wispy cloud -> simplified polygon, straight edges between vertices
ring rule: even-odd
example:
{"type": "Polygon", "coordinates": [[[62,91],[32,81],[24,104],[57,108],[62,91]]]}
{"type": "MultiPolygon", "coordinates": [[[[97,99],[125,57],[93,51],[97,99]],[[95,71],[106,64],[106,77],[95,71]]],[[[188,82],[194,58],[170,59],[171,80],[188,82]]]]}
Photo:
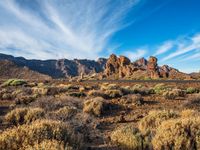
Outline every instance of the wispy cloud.
{"type": "Polygon", "coordinates": [[[144,56],[147,52],[147,50],[145,49],[138,49],[135,51],[128,51],[124,52],[124,55],[128,56],[132,61],[133,61],[140,58],[144,57],[144,56]]]}
{"type": "Polygon", "coordinates": [[[173,47],[173,42],[172,41],[168,41],[158,47],[155,54],[153,55],[155,56],[163,54],[168,51],[173,47]]]}
{"type": "MultiPolygon", "coordinates": [[[[191,37],[186,37],[180,40],[180,39],[174,42],[176,47],[176,49],[171,53],[162,59],[162,61],[166,61],[177,57],[182,55],[196,50],[200,48],[200,34],[197,34],[191,37]]],[[[195,55],[193,54],[195,53],[191,54],[191,55],[195,55]]]]}
{"type": "Polygon", "coordinates": [[[8,0],[0,2],[1,11],[8,15],[13,16],[6,25],[6,19],[1,16],[0,20],[0,52],[4,52],[14,54],[16,49],[16,55],[21,55],[30,58],[38,58],[42,59],[51,58],[59,58],[63,57],[70,58],[97,58],[99,53],[100,53],[106,48],[111,37],[118,31],[122,29],[126,25],[124,20],[131,9],[138,4],[141,0],[116,0],[118,1],[106,0],[101,1],[95,0],[60,0],[59,2],[55,0],[50,0],[38,1],[38,3],[40,10],[33,11],[31,8],[31,2],[27,5],[23,3],[23,1],[8,0]],[[41,15],[37,12],[41,12],[41,15]]]}

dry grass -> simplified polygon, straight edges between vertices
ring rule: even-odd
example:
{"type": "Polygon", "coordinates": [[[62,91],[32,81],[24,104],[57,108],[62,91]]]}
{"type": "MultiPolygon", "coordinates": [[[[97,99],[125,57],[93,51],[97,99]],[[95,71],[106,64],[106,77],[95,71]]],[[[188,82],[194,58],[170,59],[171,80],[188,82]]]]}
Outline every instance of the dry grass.
{"type": "Polygon", "coordinates": [[[102,112],[103,114],[105,104],[105,100],[104,99],[100,97],[96,97],[96,98],[88,100],[87,99],[84,103],[83,112],[90,113],[90,114],[94,114],[96,116],[101,116],[102,112]]]}
{"type": "Polygon", "coordinates": [[[8,123],[16,125],[27,123],[29,123],[37,119],[39,119],[43,117],[44,117],[45,113],[43,109],[39,108],[17,108],[13,110],[7,114],[6,113],[5,119],[8,123]]]}
{"type": "Polygon", "coordinates": [[[33,146],[37,141],[39,145],[40,143],[45,140],[56,140],[65,144],[68,144],[74,148],[72,149],[80,149],[82,143],[81,140],[82,139],[81,135],[77,134],[75,134],[74,130],[70,126],[65,123],[49,120],[37,120],[30,125],[24,125],[16,127],[12,129],[9,129],[5,131],[0,134],[0,149],[3,150],[17,150],[23,147],[30,146],[28,145],[33,146]]]}
{"type": "Polygon", "coordinates": [[[145,104],[144,103],[142,96],[139,94],[131,94],[129,95],[123,96],[120,100],[121,103],[124,104],[132,104],[138,106],[143,105],[141,104],[145,104]]]}
{"type": "Polygon", "coordinates": [[[36,142],[32,145],[28,145],[20,149],[21,150],[73,150],[73,148],[72,147],[67,145],[65,146],[63,142],[60,142],[56,140],[45,140],[40,143],[36,142]]]}
{"type": "Polygon", "coordinates": [[[124,149],[131,149],[135,150],[144,149],[149,147],[149,143],[147,139],[143,138],[141,134],[138,129],[133,127],[134,126],[126,125],[128,126],[123,126],[118,128],[112,132],[110,137],[112,142],[117,144],[124,149]]]}
{"type": "Polygon", "coordinates": [[[179,116],[176,112],[172,111],[164,110],[165,111],[158,110],[154,110],[156,111],[150,111],[148,115],[143,118],[139,121],[139,126],[138,126],[140,130],[144,135],[155,131],[155,130],[163,121],[168,120],[173,118],[177,118],[179,116]]]}
{"type": "Polygon", "coordinates": [[[180,113],[181,117],[184,118],[195,117],[199,116],[199,112],[197,110],[189,109],[185,109],[184,111],[183,109],[180,113]]]}
{"type": "Polygon", "coordinates": [[[195,150],[200,149],[200,118],[195,118],[189,117],[191,118],[182,118],[164,121],[158,128],[155,136],[152,140],[152,142],[154,149],[172,149],[177,150],[188,149],[193,149],[195,150]]]}
{"type": "Polygon", "coordinates": [[[123,96],[123,94],[121,90],[106,90],[105,93],[109,98],[117,98],[123,96]]]}
{"type": "Polygon", "coordinates": [[[73,117],[78,111],[76,107],[70,106],[66,106],[64,107],[59,109],[55,111],[49,113],[49,114],[51,117],[52,118],[56,120],[66,121],[67,119],[71,119],[71,117],[73,117]]]}
{"type": "Polygon", "coordinates": [[[106,96],[103,91],[99,90],[90,90],[87,95],[89,96],[96,97],[101,97],[105,98],[106,96]]]}

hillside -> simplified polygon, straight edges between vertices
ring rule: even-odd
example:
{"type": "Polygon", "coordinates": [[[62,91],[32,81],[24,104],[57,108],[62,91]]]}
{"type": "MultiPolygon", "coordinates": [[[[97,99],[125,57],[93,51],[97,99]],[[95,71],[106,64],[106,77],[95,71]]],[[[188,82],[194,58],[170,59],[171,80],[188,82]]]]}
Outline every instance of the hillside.
{"type": "Polygon", "coordinates": [[[98,73],[103,71],[106,61],[107,60],[103,58],[99,58],[97,61],[84,59],[80,60],[76,59],[72,60],[65,59],[53,60],[28,60],[22,57],[14,57],[10,55],[0,54],[0,60],[8,60],[13,62],[18,66],[23,67],[27,67],[31,70],[36,71],[40,73],[45,74],[54,78],[60,78],[69,77],[78,76],[82,74],[98,73]]]}
{"type": "Polygon", "coordinates": [[[2,79],[19,78],[24,79],[41,80],[47,80],[51,79],[51,77],[46,75],[41,74],[37,72],[31,70],[26,67],[20,67],[13,63],[13,62],[6,60],[0,60],[0,78],[2,79]]]}

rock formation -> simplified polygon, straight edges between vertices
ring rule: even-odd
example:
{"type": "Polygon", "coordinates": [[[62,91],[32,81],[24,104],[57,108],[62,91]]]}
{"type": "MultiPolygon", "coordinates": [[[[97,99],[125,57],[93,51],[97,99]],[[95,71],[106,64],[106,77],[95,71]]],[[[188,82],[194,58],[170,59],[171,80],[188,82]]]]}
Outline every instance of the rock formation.
{"type": "Polygon", "coordinates": [[[155,79],[162,78],[179,79],[177,78],[184,79],[191,79],[190,75],[188,75],[184,73],[182,73],[177,70],[166,65],[164,65],[161,67],[158,66],[157,61],[158,61],[156,57],[150,56],[148,62],[146,59],[142,58],[133,62],[130,61],[127,57],[123,56],[121,56],[117,57],[116,55],[112,54],[108,59],[106,64],[105,67],[104,73],[106,77],[106,78],[115,79],[125,78],[132,79],[149,79],[147,78],[155,79]]]}
{"type": "Polygon", "coordinates": [[[157,58],[152,56],[150,56],[150,57],[147,64],[147,68],[148,76],[153,79],[158,79],[160,77],[158,69],[157,60],[157,58]]]}

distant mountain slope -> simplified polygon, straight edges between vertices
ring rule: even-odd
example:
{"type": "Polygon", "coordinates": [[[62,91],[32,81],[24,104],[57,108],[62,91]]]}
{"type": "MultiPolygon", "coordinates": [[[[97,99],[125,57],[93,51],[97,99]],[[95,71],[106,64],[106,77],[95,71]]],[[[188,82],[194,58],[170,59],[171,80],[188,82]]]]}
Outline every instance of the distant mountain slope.
{"type": "Polygon", "coordinates": [[[3,79],[17,78],[24,79],[41,80],[47,80],[51,79],[51,77],[46,75],[41,74],[37,72],[31,70],[26,67],[20,67],[18,66],[12,62],[8,60],[0,60],[0,78],[3,79]]]}
{"type": "Polygon", "coordinates": [[[28,60],[22,57],[14,57],[10,55],[0,54],[0,60],[8,60],[13,62],[18,66],[23,67],[27,67],[31,70],[36,71],[40,73],[48,75],[54,78],[58,78],[69,77],[78,76],[82,74],[98,73],[103,71],[107,59],[101,58],[96,61],[92,60],[85,60],[87,59],[80,60],[76,59],[72,60],[65,59],[55,60],[28,60]]]}
{"type": "MultiPolygon", "coordinates": [[[[43,74],[53,77],[51,78],[56,78],[75,77],[83,75],[87,75],[87,78],[100,79],[104,78],[109,79],[161,79],[159,78],[166,79],[191,79],[196,77],[182,72],[174,68],[170,67],[166,65],[158,66],[157,62],[157,58],[152,56],[147,60],[144,58],[142,58],[133,62],[130,61],[128,57],[122,56],[117,57],[116,55],[112,54],[108,59],[102,58],[98,59],[97,61],[84,59],[80,60],[78,59],[70,60],[66,59],[52,60],[28,60],[22,57],[14,57],[10,55],[0,54],[0,58],[1,72],[5,72],[5,74],[1,73],[3,77],[4,76],[9,75],[13,73],[18,72],[19,68],[20,69],[24,68],[22,72],[28,73],[23,76],[27,78],[29,73],[34,74],[36,77],[37,71],[39,75],[43,74]],[[6,59],[9,62],[5,62],[6,59]],[[6,68],[4,66],[5,64],[6,68]],[[11,69],[14,68],[14,70],[11,69]]],[[[19,71],[19,75],[21,75],[19,71]]]]}

